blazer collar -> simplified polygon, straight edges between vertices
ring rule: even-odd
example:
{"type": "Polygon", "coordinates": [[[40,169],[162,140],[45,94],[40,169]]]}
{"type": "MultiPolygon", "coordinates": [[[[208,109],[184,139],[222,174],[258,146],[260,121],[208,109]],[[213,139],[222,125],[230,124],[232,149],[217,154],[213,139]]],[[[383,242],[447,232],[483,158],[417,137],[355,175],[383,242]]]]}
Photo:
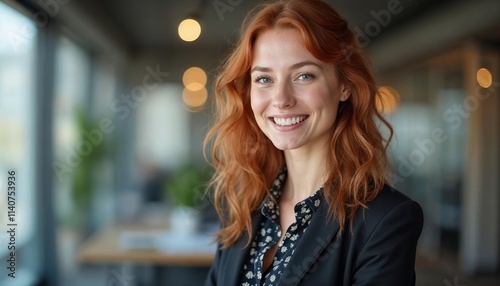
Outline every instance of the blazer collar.
{"type": "Polygon", "coordinates": [[[282,286],[289,285],[297,285],[300,281],[307,273],[315,261],[323,255],[331,255],[332,251],[334,251],[335,245],[330,243],[339,230],[339,225],[337,220],[331,221],[327,221],[328,211],[328,205],[324,200],[323,202],[313,217],[306,231],[301,238],[289,263],[285,269],[278,285],[282,286]],[[326,246],[327,247],[332,248],[325,251],[326,246]]]}

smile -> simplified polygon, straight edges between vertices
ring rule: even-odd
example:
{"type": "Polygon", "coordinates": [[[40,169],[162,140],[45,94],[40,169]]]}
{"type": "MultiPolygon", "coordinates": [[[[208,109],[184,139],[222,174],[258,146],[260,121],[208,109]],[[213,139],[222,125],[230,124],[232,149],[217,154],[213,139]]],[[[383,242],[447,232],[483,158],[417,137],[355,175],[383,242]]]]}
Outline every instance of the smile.
{"type": "Polygon", "coordinates": [[[306,116],[297,116],[299,117],[283,118],[273,117],[274,122],[278,125],[283,126],[289,126],[297,124],[303,121],[308,117],[306,116]]]}

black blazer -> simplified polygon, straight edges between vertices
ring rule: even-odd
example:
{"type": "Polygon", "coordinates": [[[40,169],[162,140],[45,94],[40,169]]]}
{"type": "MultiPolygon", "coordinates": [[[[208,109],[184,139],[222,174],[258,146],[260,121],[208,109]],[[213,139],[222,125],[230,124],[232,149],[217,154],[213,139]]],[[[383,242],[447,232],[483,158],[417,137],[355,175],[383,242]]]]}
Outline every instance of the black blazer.
{"type": "MultiPolygon", "coordinates": [[[[300,240],[290,261],[277,285],[341,286],[369,286],[406,286],[415,285],[415,272],[414,267],[417,241],[420,235],[423,225],[423,213],[420,205],[401,193],[390,187],[386,186],[374,200],[368,203],[368,210],[358,212],[355,218],[352,233],[349,229],[349,222],[344,227],[344,231],[340,234],[338,221],[327,221],[327,204],[322,204],[313,217],[307,230],[300,240]]],[[[218,250],[204,286],[216,285],[221,286],[236,286],[240,281],[242,266],[246,259],[250,248],[245,246],[247,237],[242,237],[229,248],[222,250],[218,250]]],[[[255,212],[253,219],[253,234],[255,232],[261,217],[260,212],[255,212]]]]}

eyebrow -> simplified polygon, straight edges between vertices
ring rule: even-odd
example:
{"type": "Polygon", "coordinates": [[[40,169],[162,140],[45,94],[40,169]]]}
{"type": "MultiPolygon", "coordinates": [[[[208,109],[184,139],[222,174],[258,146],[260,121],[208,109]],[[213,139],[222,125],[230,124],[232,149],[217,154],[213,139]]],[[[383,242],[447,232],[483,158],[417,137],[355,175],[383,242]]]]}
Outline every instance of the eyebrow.
{"type": "MultiPolygon", "coordinates": [[[[316,66],[321,69],[322,69],[320,65],[312,61],[305,61],[297,63],[289,67],[289,70],[293,70],[306,66],[311,65],[316,66]]],[[[255,71],[265,72],[269,72],[272,71],[271,68],[258,66],[255,66],[251,71],[252,74],[255,71]]]]}

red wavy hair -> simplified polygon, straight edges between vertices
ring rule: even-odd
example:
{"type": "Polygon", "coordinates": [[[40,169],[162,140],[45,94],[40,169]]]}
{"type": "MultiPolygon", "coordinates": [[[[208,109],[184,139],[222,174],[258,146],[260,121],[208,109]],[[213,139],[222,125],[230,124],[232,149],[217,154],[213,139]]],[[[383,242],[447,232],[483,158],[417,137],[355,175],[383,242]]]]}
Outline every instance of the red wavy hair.
{"type": "Polygon", "coordinates": [[[216,209],[222,222],[222,227],[216,237],[223,247],[228,247],[245,234],[248,244],[252,239],[251,226],[251,214],[258,209],[267,196],[273,181],[285,163],[283,155],[260,130],[254,118],[250,105],[250,70],[253,59],[253,46],[258,36],[269,29],[293,28],[300,32],[305,46],[318,60],[335,64],[339,82],[351,91],[351,97],[346,101],[340,103],[333,135],[330,140],[327,164],[327,180],[324,186],[324,196],[328,204],[330,217],[339,221],[342,231],[346,222],[351,224],[357,210],[376,197],[385,184],[386,150],[392,135],[392,128],[376,109],[375,101],[378,94],[376,85],[365,58],[353,33],[344,19],[332,8],[321,0],[292,0],[262,4],[252,11],[243,23],[240,39],[232,52],[224,62],[215,83],[215,119],[205,138],[205,156],[210,145],[211,153],[210,160],[216,171],[210,184],[216,209]],[[378,129],[377,121],[389,129],[389,138],[385,140],[378,129]]]}

